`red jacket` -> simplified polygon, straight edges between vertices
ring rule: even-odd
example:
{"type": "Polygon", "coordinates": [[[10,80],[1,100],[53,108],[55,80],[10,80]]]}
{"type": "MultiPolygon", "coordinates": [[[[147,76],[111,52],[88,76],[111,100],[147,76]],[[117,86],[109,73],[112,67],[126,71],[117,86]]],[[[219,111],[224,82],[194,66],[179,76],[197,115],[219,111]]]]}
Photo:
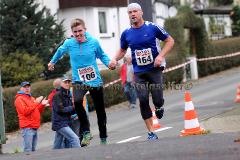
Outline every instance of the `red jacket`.
{"type": "Polygon", "coordinates": [[[49,95],[48,98],[49,104],[51,109],[52,109],[52,105],[53,97],[56,93],[58,91],[55,89],[53,89],[49,95]]]}
{"type": "Polygon", "coordinates": [[[127,70],[127,66],[125,62],[121,67],[120,76],[122,83],[122,85],[125,85],[127,76],[126,75],[127,70]]]}
{"type": "Polygon", "coordinates": [[[22,93],[17,93],[16,97],[15,98],[15,104],[16,110],[18,114],[19,124],[20,128],[34,128],[38,129],[40,126],[40,113],[43,111],[44,107],[45,106],[34,101],[36,100],[32,96],[22,93]]]}

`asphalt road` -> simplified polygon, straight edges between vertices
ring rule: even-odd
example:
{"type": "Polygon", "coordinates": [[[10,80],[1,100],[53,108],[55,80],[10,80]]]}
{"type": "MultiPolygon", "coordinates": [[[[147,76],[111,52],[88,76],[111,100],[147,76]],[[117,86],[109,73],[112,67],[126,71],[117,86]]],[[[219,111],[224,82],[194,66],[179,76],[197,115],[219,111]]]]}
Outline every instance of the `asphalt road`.
{"type": "Polygon", "coordinates": [[[168,160],[239,160],[240,150],[240,143],[233,142],[236,137],[240,134],[234,133],[228,133],[226,134],[213,134],[180,138],[178,137],[166,138],[155,141],[141,141],[129,143],[115,144],[111,144],[104,146],[94,146],[85,148],[69,149],[56,150],[40,151],[27,155],[24,153],[13,154],[7,155],[0,155],[0,160],[161,160],[159,159],[168,160]]]}
{"type": "MultiPolygon", "coordinates": [[[[99,145],[98,130],[96,123],[96,117],[94,112],[90,113],[91,131],[94,137],[89,147],[86,148],[56,151],[51,150],[54,133],[50,130],[40,130],[39,141],[39,150],[31,156],[23,156],[23,153],[11,155],[5,155],[0,158],[12,159],[22,157],[22,156],[26,158],[30,157],[37,159],[42,156],[42,159],[54,159],[56,156],[59,159],[77,159],[81,157],[81,159],[147,159],[148,156],[151,159],[161,159],[158,157],[163,157],[163,159],[236,159],[240,160],[239,151],[240,147],[239,143],[233,143],[233,139],[240,133],[235,133],[211,134],[203,136],[194,136],[186,138],[179,138],[180,132],[184,127],[184,121],[183,117],[184,109],[184,94],[185,90],[178,89],[174,89],[165,91],[165,115],[160,121],[162,128],[156,132],[161,140],[154,142],[146,142],[147,132],[140,115],[139,108],[128,110],[126,102],[107,109],[108,125],[109,145],[103,147],[99,145]]],[[[240,82],[240,75],[239,68],[234,69],[201,79],[192,83],[192,87],[190,91],[192,95],[192,99],[200,122],[204,120],[222,113],[240,106],[234,103],[234,100],[236,92],[236,87],[240,82]]],[[[13,152],[14,148],[21,148],[21,137],[19,136],[8,141],[6,145],[3,145],[3,152],[13,152]]]]}

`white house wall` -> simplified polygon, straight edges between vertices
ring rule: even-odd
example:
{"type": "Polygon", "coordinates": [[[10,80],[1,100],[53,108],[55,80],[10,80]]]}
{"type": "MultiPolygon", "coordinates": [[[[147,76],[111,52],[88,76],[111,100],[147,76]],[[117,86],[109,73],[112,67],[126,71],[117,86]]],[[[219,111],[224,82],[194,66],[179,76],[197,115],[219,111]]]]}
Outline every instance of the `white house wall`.
{"type": "Polygon", "coordinates": [[[130,27],[130,21],[128,17],[127,11],[127,7],[120,7],[119,10],[119,18],[120,26],[119,24],[120,33],[122,33],[126,28],[130,27]]]}
{"type": "Polygon", "coordinates": [[[224,16],[224,21],[226,25],[225,24],[224,31],[226,36],[232,36],[232,31],[231,24],[231,20],[229,16],[224,16]]]}
{"type": "Polygon", "coordinates": [[[177,13],[177,9],[173,6],[169,7],[168,5],[162,3],[156,2],[154,7],[155,11],[156,21],[154,22],[163,27],[164,27],[165,19],[167,19],[167,18],[175,16],[177,13]]]}
{"type": "Polygon", "coordinates": [[[95,31],[92,26],[95,26],[96,20],[93,19],[94,15],[93,8],[91,7],[79,7],[77,8],[73,8],[69,9],[59,10],[58,14],[58,18],[59,22],[63,20],[64,20],[63,25],[66,32],[65,31],[65,36],[70,36],[72,34],[70,26],[71,20],[76,18],[80,18],[84,20],[86,25],[87,31],[91,32],[93,35],[95,31]]]}
{"type": "Polygon", "coordinates": [[[210,31],[209,25],[210,19],[208,15],[203,15],[203,19],[205,24],[205,27],[208,34],[210,31]]]}
{"type": "Polygon", "coordinates": [[[49,10],[50,8],[50,12],[52,15],[56,14],[59,8],[59,0],[35,0],[39,5],[40,3],[40,9],[44,7],[45,5],[49,10]]]}
{"type": "Polygon", "coordinates": [[[164,26],[165,19],[169,17],[168,12],[168,6],[164,4],[160,3],[155,3],[155,9],[156,19],[156,23],[161,26],[164,26]]]}
{"type": "Polygon", "coordinates": [[[95,8],[95,14],[97,25],[95,29],[97,31],[95,34],[95,35],[100,41],[100,43],[103,49],[111,58],[115,55],[116,51],[116,49],[120,46],[118,45],[119,41],[117,36],[119,36],[118,33],[118,23],[117,25],[118,20],[117,13],[117,9],[115,8],[95,8]],[[99,28],[98,25],[99,20],[98,17],[98,11],[106,11],[107,15],[107,34],[100,34],[99,28]]]}

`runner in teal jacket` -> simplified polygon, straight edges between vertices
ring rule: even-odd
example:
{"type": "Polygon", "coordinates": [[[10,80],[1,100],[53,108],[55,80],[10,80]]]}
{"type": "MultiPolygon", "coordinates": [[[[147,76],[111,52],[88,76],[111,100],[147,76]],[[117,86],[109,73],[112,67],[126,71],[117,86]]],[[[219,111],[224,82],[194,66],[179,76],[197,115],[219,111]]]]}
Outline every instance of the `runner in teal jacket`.
{"type": "Polygon", "coordinates": [[[73,83],[78,82],[82,82],[82,83],[92,87],[97,87],[102,85],[103,84],[97,64],[96,59],[98,58],[102,61],[103,65],[104,63],[107,67],[110,61],[109,57],[104,53],[98,41],[98,40],[93,37],[87,32],[85,32],[86,40],[87,41],[83,43],[79,43],[76,38],[72,37],[73,38],[66,39],[62,46],[59,47],[50,62],[55,65],[59,59],[65,54],[69,54],[70,58],[70,61],[72,69],[72,79],[73,83]]]}

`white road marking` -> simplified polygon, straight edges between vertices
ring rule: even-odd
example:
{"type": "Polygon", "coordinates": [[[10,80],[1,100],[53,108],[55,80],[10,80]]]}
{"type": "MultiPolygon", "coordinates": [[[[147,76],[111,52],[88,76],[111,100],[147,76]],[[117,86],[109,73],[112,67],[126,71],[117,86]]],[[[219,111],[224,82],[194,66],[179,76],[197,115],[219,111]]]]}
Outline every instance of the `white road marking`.
{"type": "Polygon", "coordinates": [[[162,131],[173,128],[171,127],[163,127],[165,128],[161,128],[154,131],[154,132],[158,132],[162,131]]]}
{"type": "MultiPolygon", "coordinates": [[[[117,144],[128,142],[139,138],[143,136],[134,136],[136,137],[132,137],[121,141],[117,142],[117,144]]],[[[173,128],[171,127],[163,127],[165,128],[161,128],[154,131],[154,132],[158,132],[162,131],[173,128]]]]}
{"type": "Polygon", "coordinates": [[[136,139],[140,138],[142,136],[135,136],[137,137],[132,137],[118,142],[116,143],[123,143],[136,139]]]}

